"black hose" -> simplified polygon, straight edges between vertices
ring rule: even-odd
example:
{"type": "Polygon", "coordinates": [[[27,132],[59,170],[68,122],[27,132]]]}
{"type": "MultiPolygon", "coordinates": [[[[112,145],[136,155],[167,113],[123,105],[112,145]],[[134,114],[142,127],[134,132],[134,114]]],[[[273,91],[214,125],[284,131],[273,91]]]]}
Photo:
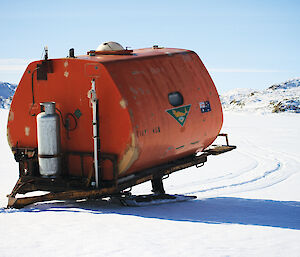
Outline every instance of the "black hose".
{"type": "Polygon", "coordinates": [[[74,119],[75,125],[72,129],[71,127],[70,129],[69,124],[66,123],[64,119],[61,112],[58,108],[55,108],[58,112],[62,121],[63,127],[68,131],[72,131],[76,129],[78,124],[77,122],[77,118],[73,115],[75,114],[69,113],[66,114],[66,118],[68,118],[68,116],[70,116],[74,119]]]}
{"type": "Polygon", "coordinates": [[[31,114],[32,109],[35,103],[34,90],[34,75],[35,71],[36,71],[41,67],[38,67],[36,68],[32,71],[31,78],[32,96],[32,104],[29,110],[29,115],[32,116],[36,116],[36,114],[31,114]]]}

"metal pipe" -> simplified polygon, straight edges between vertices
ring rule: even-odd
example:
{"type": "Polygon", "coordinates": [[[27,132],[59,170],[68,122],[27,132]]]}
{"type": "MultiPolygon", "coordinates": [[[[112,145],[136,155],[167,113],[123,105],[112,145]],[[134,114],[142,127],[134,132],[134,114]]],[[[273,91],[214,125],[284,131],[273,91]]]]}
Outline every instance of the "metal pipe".
{"type": "Polygon", "coordinates": [[[98,105],[98,101],[96,93],[95,83],[95,79],[92,79],[91,84],[91,90],[89,91],[89,95],[92,105],[93,122],[92,120],[93,127],[93,131],[94,149],[94,162],[95,176],[96,188],[100,187],[99,186],[99,158],[98,154],[100,149],[99,148],[100,145],[99,140],[99,130],[97,113],[98,105]]]}
{"type": "Polygon", "coordinates": [[[75,58],[74,48],[70,48],[72,49],[69,49],[69,57],[71,58],[75,58]]]}

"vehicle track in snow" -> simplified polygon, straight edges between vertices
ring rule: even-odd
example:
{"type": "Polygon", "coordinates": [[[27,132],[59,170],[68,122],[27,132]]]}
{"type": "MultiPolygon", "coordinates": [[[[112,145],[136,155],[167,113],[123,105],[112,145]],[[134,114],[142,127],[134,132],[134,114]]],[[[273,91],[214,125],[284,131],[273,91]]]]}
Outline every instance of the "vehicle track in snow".
{"type": "Polygon", "coordinates": [[[248,164],[237,171],[213,178],[203,180],[196,186],[197,181],[187,184],[181,186],[185,194],[192,194],[196,195],[200,198],[214,197],[226,194],[256,190],[272,186],[285,180],[298,171],[298,167],[300,166],[299,157],[289,153],[271,150],[271,149],[257,145],[246,139],[240,138],[239,143],[240,147],[236,150],[241,157],[247,157],[248,164]],[[200,190],[192,189],[196,187],[201,188],[200,190]]]}

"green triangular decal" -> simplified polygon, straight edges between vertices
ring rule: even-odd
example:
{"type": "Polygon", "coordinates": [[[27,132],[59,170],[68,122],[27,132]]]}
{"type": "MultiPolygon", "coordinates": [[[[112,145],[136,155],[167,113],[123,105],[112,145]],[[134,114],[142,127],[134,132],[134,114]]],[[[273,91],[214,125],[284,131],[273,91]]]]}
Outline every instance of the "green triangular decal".
{"type": "Polygon", "coordinates": [[[174,108],[165,111],[169,114],[182,126],[185,124],[186,120],[190,110],[191,105],[185,105],[187,106],[182,106],[174,108]]]}

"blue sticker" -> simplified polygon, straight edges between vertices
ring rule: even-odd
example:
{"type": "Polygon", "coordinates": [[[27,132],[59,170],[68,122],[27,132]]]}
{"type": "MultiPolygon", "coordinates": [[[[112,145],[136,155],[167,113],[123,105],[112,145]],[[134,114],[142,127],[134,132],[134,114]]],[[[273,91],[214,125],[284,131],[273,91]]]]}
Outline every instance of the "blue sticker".
{"type": "Polygon", "coordinates": [[[211,110],[210,102],[208,101],[204,101],[206,102],[201,102],[199,103],[200,109],[202,113],[208,112],[212,111],[211,110]]]}

